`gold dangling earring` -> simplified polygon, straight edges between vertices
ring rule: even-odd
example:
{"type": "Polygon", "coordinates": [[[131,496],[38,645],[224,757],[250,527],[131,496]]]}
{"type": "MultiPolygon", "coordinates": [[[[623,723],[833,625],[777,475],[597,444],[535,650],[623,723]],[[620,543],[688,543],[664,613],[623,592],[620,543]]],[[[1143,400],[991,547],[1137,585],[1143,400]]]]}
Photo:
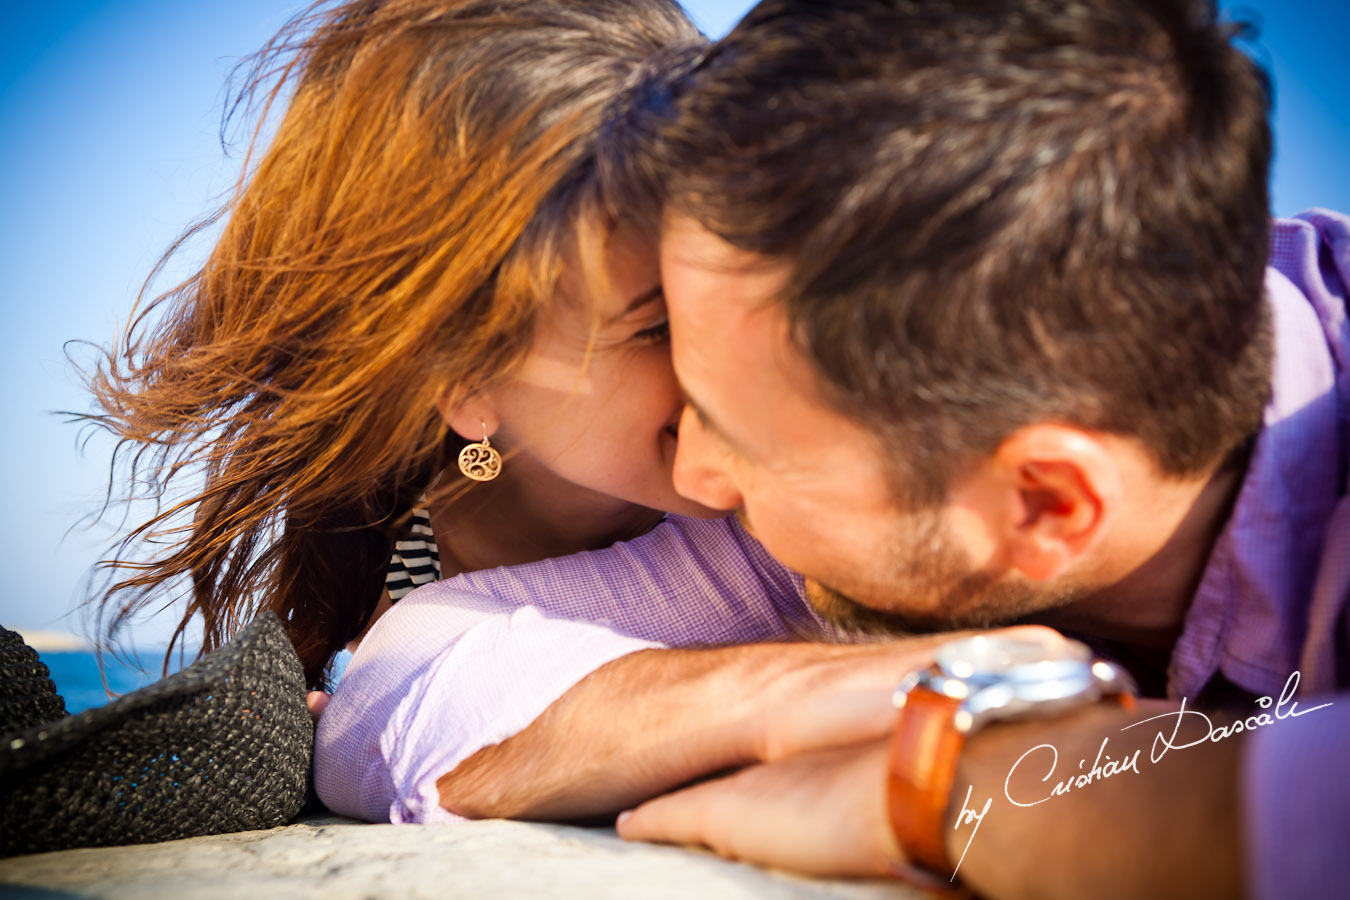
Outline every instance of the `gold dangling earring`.
{"type": "Polygon", "coordinates": [[[502,467],[502,458],[499,452],[489,444],[485,421],[483,424],[484,435],[481,443],[470,443],[461,450],[458,459],[458,466],[463,475],[473,480],[483,482],[494,480],[500,475],[502,467]]]}

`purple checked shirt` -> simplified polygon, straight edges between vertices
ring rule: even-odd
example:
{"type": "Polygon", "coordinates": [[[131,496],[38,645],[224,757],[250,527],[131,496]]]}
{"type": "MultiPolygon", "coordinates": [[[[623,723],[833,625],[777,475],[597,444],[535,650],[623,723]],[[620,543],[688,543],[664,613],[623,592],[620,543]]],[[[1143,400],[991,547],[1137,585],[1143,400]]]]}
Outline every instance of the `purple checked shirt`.
{"type": "MultiPolygon", "coordinates": [[[[642,538],[605,550],[508,569],[472,573],[415,590],[377,623],[362,644],[320,722],[316,743],[316,786],[323,801],[336,812],[374,821],[445,822],[459,818],[439,807],[435,780],[474,752],[517,733],[581,678],[617,657],[646,648],[806,638],[837,639],[805,602],[801,579],[778,564],[731,519],[701,521],[672,517],[642,538]]],[[[1300,671],[1303,696],[1350,688],[1350,501],[1346,497],[1350,439],[1350,331],[1346,308],[1350,269],[1350,218],[1316,210],[1276,225],[1267,283],[1277,340],[1272,398],[1230,521],[1216,543],[1170,665],[1169,694],[1193,698],[1217,676],[1254,695],[1278,696],[1290,674],[1300,671]]],[[[1350,881],[1350,777],[1344,767],[1350,744],[1350,693],[1341,693],[1331,706],[1263,728],[1250,736],[1243,753],[1244,861],[1251,895],[1261,898],[1333,897],[1350,881]]]]}
{"type": "Polygon", "coordinates": [[[1317,700],[1334,705],[1261,728],[1244,747],[1241,784],[1248,894],[1259,899],[1344,897],[1350,877],[1350,776],[1345,765],[1350,748],[1350,573],[1350,499],[1347,495],[1347,467],[1350,461],[1350,217],[1319,209],[1276,224],[1266,285],[1275,311],[1276,349],[1272,399],[1235,509],[1213,552],[1171,662],[1172,693],[1193,695],[1216,672],[1254,694],[1277,697],[1292,672],[1300,671],[1302,695],[1341,693],[1317,700]]]}

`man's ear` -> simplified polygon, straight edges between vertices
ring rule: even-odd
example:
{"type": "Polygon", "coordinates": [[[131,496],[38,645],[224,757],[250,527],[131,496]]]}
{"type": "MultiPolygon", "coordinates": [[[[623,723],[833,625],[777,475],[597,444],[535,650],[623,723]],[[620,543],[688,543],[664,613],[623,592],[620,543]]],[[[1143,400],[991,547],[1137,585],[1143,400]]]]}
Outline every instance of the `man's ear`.
{"type": "Polygon", "coordinates": [[[476,393],[452,407],[449,392],[439,395],[436,405],[445,423],[462,438],[470,442],[479,442],[495,433],[501,424],[491,394],[487,392],[476,393]]]}
{"type": "Polygon", "coordinates": [[[1031,580],[1049,581],[1061,576],[1089,553],[1106,533],[1109,522],[1121,505],[1124,479],[1110,442],[1094,432],[1061,425],[1040,424],[1022,428],[1006,439],[995,452],[990,470],[1002,486],[1004,498],[1002,521],[996,525],[996,537],[1009,564],[1031,580]]]}

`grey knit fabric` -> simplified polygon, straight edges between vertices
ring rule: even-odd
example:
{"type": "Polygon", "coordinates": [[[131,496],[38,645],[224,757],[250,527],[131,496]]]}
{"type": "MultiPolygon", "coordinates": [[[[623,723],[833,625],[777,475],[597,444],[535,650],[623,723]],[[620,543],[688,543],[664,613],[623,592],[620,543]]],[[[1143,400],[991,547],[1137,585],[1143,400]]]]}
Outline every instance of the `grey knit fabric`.
{"type": "Polygon", "coordinates": [[[48,669],[40,660],[38,654],[24,642],[20,634],[0,627],[0,735],[53,721],[67,716],[64,701],[57,693],[48,669]]]}
{"type": "MultiPolygon", "coordinates": [[[[7,732],[0,739],[0,856],[76,847],[137,843],[278,826],[293,818],[304,802],[312,750],[313,731],[301,665],[279,620],[268,612],[240,631],[230,643],[181,671],[103,706],[63,718],[65,708],[40,699],[4,701],[4,708],[27,713],[0,724],[7,732]],[[48,722],[32,721],[39,710],[57,713],[48,722]]],[[[6,696],[26,690],[35,694],[36,674],[5,688],[6,696]]]]}

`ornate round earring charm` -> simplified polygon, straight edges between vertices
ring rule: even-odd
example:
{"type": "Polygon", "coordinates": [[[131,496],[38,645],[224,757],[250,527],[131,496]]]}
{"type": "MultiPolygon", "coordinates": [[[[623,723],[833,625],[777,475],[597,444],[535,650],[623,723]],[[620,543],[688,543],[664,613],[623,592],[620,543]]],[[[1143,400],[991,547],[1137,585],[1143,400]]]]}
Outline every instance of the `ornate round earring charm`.
{"type": "Polygon", "coordinates": [[[499,452],[490,445],[484,422],[484,436],[481,443],[471,443],[463,448],[458,457],[458,466],[463,475],[473,480],[483,482],[494,480],[500,475],[502,467],[502,458],[499,452]]]}

